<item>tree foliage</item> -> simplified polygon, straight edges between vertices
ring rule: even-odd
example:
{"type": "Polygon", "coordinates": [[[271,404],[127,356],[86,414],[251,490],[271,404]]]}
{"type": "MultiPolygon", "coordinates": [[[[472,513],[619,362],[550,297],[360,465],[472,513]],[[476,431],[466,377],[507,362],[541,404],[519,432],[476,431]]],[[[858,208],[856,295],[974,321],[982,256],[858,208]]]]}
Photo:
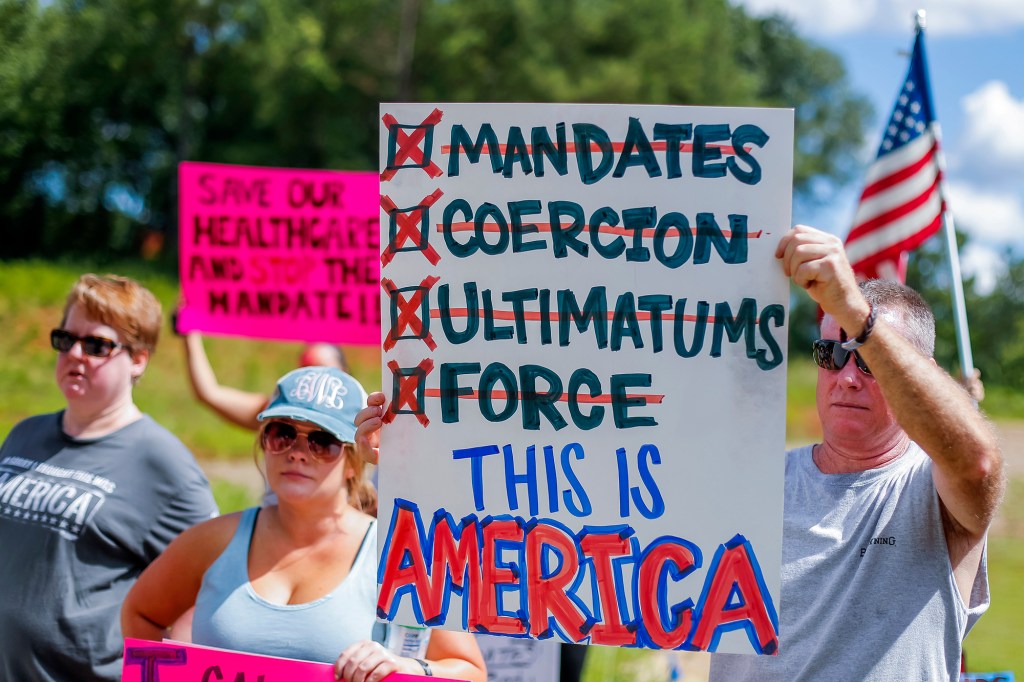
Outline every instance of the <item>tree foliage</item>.
{"type": "Polygon", "coordinates": [[[146,234],[167,235],[173,259],[177,163],[183,160],[294,167],[369,169],[377,165],[379,101],[560,101],[796,107],[797,116],[796,188],[806,192],[815,179],[843,180],[848,176],[869,110],[866,100],[850,92],[839,58],[799,37],[789,23],[777,18],[753,18],[722,0],[489,0],[261,0],[0,0],[0,220],[2,257],[80,253],[133,254],[146,234]]]}
{"type": "MultiPolygon", "coordinates": [[[[973,277],[966,277],[964,281],[965,307],[974,365],[981,369],[984,383],[1024,390],[1024,257],[1007,248],[1004,254],[1005,269],[1000,274],[991,292],[979,292],[973,277]]],[[[937,236],[911,255],[906,282],[922,293],[933,309],[936,319],[936,361],[957,376],[960,372],[950,272],[942,236],[937,236]]],[[[969,240],[965,234],[957,233],[958,247],[962,253],[969,240]]]]}

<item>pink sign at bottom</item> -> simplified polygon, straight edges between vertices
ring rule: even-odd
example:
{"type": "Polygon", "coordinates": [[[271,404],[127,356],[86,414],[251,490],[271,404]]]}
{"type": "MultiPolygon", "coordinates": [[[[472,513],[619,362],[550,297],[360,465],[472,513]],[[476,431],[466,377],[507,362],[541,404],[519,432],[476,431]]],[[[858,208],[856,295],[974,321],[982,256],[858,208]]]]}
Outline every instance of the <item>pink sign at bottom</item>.
{"type": "MultiPolygon", "coordinates": [[[[125,641],[122,682],[214,682],[224,680],[232,682],[291,682],[298,679],[307,682],[337,682],[331,664],[272,657],[169,641],[159,642],[128,638],[125,641]]],[[[421,677],[396,673],[385,678],[385,682],[422,682],[421,677]]],[[[443,678],[433,677],[439,682],[457,682],[443,678]]]]}

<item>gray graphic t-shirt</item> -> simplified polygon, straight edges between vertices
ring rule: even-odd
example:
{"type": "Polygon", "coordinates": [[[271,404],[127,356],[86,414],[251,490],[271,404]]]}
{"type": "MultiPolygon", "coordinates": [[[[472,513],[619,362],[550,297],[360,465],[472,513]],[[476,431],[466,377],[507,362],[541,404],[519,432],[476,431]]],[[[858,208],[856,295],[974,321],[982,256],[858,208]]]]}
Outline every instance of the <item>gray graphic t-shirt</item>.
{"type": "Polygon", "coordinates": [[[0,680],[120,680],[121,664],[120,607],[124,597],[143,569],[184,529],[217,513],[206,478],[184,444],[147,416],[105,437],[89,440],[72,439],[61,431],[61,413],[32,417],[16,425],[0,448],[0,627],[0,680]]]}

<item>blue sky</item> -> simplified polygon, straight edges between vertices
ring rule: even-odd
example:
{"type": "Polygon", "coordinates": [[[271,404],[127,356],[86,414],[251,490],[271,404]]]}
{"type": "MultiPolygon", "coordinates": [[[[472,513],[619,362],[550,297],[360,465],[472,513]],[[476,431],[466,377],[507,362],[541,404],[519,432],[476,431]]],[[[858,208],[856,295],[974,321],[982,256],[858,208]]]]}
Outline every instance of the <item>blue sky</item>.
{"type": "MultiPolygon", "coordinates": [[[[926,10],[926,45],[933,97],[942,131],[947,167],[948,199],[958,228],[971,234],[972,241],[960,258],[965,271],[977,274],[980,289],[990,288],[1003,264],[1002,250],[1008,247],[1024,253],[1024,0],[856,0],[732,0],[756,16],[776,11],[792,18],[803,36],[832,50],[844,60],[854,88],[871,99],[876,114],[864,140],[863,159],[865,166],[872,160],[906,71],[914,34],[914,15],[918,9],[926,10]]],[[[861,187],[857,181],[842,189],[830,206],[814,209],[796,207],[793,221],[808,223],[844,236],[849,228],[861,187]]]]}

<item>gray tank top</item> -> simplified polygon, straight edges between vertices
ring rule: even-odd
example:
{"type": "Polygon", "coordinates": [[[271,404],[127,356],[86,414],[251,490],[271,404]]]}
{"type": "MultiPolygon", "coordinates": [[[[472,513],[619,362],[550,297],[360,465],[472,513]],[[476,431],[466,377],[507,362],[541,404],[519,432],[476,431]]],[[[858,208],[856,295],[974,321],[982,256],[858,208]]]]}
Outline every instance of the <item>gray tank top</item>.
{"type": "Polygon", "coordinates": [[[315,601],[303,604],[280,605],[266,601],[255,592],[248,578],[247,563],[250,543],[258,508],[249,508],[242,513],[236,533],[225,550],[205,573],[196,602],[193,624],[193,641],[197,644],[266,655],[328,663],[333,663],[341,652],[354,642],[371,639],[375,622],[377,545],[376,521],[372,522],[361,544],[349,573],[331,593],[315,601]]]}
{"type": "Polygon", "coordinates": [[[960,597],[947,550],[930,458],[914,443],[905,455],[880,468],[851,474],[824,475],[813,462],[811,446],[790,452],[786,460],[784,530],[779,645],[778,656],[715,654],[711,661],[712,682],[812,680],[818,682],[861,680],[958,680],[962,638],[989,604],[987,569],[984,557],[968,605],[960,597]]]}

